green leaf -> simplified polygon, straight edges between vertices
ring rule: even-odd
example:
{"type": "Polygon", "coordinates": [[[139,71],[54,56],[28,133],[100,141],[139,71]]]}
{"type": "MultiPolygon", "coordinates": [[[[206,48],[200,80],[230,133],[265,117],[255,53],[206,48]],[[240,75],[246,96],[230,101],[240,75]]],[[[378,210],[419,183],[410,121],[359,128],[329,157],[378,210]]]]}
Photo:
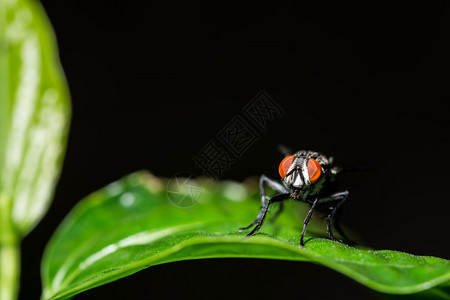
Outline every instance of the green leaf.
{"type": "Polygon", "coordinates": [[[34,227],[47,211],[61,167],[62,159],[65,148],[70,110],[68,88],[59,62],[55,40],[51,27],[41,6],[35,0],[0,0],[0,213],[0,238],[4,240],[14,235],[24,236],[34,227]]]}
{"type": "MultiPolygon", "coordinates": [[[[83,291],[121,278],[153,265],[190,259],[234,257],[276,259],[306,261],[321,264],[340,272],[367,286],[380,292],[403,294],[420,292],[448,282],[450,278],[450,261],[434,257],[416,256],[400,252],[384,250],[378,251],[358,249],[321,238],[309,238],[304,249],[298,246],[300,230],[299,221],[304,213],[297,209],[306,206],[292,200],[275,223],[266,222],[258,235],[247,238],[236,230],[253,220],[259,209],[257,188],[248,181],[243,184],[232,182],[212,182],[205,179],[190,185],[183,185],[183,190],[169,184],[169,191],[180,192],[174,196],[199,194],[198,187],[202,187],[200,200],[191,207],[173,206],[174,195],[167,192],[167,183],[145,172],[140,172],[128,176],[87,197],[76,206],[59,227],[46,248],[42,265],[43,299],[55,299],[70,297],[83,291]]],[[[175,203],[184,205],[183,198],[177,198],[175,203]]]]}

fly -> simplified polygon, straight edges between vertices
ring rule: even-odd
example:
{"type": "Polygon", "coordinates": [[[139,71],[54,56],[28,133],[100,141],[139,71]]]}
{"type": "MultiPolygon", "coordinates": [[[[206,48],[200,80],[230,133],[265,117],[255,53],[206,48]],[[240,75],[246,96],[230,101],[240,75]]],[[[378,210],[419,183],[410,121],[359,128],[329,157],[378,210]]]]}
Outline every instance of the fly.
{"type": "MultiPolygon", "coordinates": [[[[292,199],[310,204],[311,207],[304,221],[302,232],[300,238],[300,246],[304,247],[304,238],[307,226],[317,205],[325,203],[332,203],[331,211],[327,217],[327,231],[331,240],[343,243],[342,241],[336,238],[332,231],[332,225],[333,219],[340,208],[347,199],[349,194],[348,191],[337,192],[335,186],[335,176],[343,169],[333,166],[333,157],[328,157],[318,152],[301,150],[294,154],[290,151],[283,147],[281,150],[286,156],[281,162],[279,166],[279,172],[281,181],[271,179],[264,175],[261,176],[259,182],[261,201],[261,209],[253,222],[249,225],[238,230],[243,231],[254,227],[247,236],[255,234],[261,227],[271,204],[280,202],[280,208],[274,216],[274,218],[280,213],[283,208],[283,200],[292,199]],[[265,189],[267,185],[278,193],[266,202],[266,194],[265,189]]],[[[346,237],[337,223],[333,225],[343,237],[346,237]]]]}

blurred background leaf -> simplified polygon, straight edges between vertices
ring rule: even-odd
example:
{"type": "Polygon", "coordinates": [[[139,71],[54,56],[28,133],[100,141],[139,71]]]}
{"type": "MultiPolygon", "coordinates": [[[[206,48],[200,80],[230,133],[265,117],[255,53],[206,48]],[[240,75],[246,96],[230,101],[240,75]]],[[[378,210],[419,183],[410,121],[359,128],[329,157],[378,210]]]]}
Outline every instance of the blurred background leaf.
{"type": "MultiPolygon", "coordinates": [[[[59,61],[55,40],[51,26],[40,4],[33,0],[0,0],[0,249],[1,261],[0,282],[14,282],[17,275],[18,253],[18,246],[20,239],[33,229],[46,212],[53,196],[55,185],[60,173],[66,142],[70,111],[68,88],[59,61]],[[15,275],[8,274],[11,270],[15,275]]],[[[14,298],[15,293],[2,286],[1,299],[14,298]]]]}
{"type": "MultiPolygon", "coordinates": [[[[320,234],[316,223],[308,229],[307,245],[303,249],[298,246],[305,205],[289,200],[286,208],[275,223],[266,222],[258,235],[246,239],[244,233],[239,233],[238,228],[251,222],[259,210],[260,203],[256,186],[250,179],[242,184],[227,181],[215,182],[210,180],[186,181],[184,179],[165,181],[143,172],[130,175],[83,199],[71,212],[59,227],[47,246],[42,263],[43,299],[57,299],[70,297],[84,291],[124,277],[150,266],[176,261],[196,259],[233,257],[307,261],[323,265],[342,273],[372,289],[383,293],[402,294],[418,293],[448,283],[450,276],[450,262],[436,257],[416,256],[397,251],[383,250],[376,251],[352,247],[316,237],[320,234]]],[[[434,289],[432,293],[427,293],[427,297],[441,298],[449,295],[445,292],[434,289]]],[[[306,275],[300,272],[299,278],[306,275]]]]}
{"type": "Polygon", "coordinates": [[[55,184],[60,172],[63,153],[65,148],[69,116],[69,92],[58,59],[55,41],[50,25],[40,5],[34,0],[11,1],[1,0],[2,13],[0,67],[0,125],[0,167],[1,173],[0,190],[2,197],[2,203],[11,202],[12,218],[13,225],[20,234],[24,235],[31,230],[45,213],[51,199],[55,184]]]}

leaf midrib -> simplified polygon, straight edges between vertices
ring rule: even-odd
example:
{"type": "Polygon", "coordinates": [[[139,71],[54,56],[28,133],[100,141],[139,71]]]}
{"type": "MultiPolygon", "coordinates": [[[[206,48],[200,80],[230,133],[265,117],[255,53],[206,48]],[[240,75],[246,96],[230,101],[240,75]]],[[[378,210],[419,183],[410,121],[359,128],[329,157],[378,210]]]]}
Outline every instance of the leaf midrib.
{"type": "MultiPolygon", "coordinates": [[[[433,287],[450,280],[450,272],[432,279],[414,285],[402,286],[390,286],[375,281],[364,274],[357,272],[343,264],[337,263],[333,260],[328,259],[318,255],[306,248],[303,249],[290,243],[279,239],[269,241],[266,237],[260,238],[256,236],[251,239],[249,243],[256,245],[270,245],[290,251],[308,258],[313,262],[322,265],[326,265],[347,275],[359,282],[366,284],[372,288],[381,292],[396,294],[406,294],[419,292],[433,287]],[[319,257],[328,263],[314,259],[319,257]]],[[[228,243],[242,242],[242,235],[228,236],[209,236],[196,237],[183,241],[172,247],[166,249],[157,254],[135,263],[130,264],[122,268],[115,268],[114,271],[110,272],[96,280],[87,280],[80,284],[75,288],[69,289],[65,292],[61,292],[54,295],[49,299],[55,299],[55,297],[68,297],[91,287],[100,282],[104,282],[118,274],[136,269],[138,271],[139,267],[152,265],[156,265],[183,260],[191,260],[188,258],[179,258],[172,260],[170,259],[164,260],[164,257],[169,257],[173,254],[189,246],[204,244],[214,244],[219,242],[228,243]]],[[[255,258],[278,259],[298,261],[305,261],[305,259],[276,258],[270,255],[262,255],[249,257],[248,255],[230,254],[232,255],[209,255],[199,256],[190,259],[221,258],[255,258]]]]}

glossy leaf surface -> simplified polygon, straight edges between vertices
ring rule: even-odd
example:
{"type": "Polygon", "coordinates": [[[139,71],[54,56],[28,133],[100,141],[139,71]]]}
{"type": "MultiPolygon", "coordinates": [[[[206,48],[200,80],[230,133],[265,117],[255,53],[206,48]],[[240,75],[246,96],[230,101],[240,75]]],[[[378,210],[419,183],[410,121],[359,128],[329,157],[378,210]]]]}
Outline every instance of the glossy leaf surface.
{"type": "MultiPolygon", "coordinates": [[[[44,255],[42,270],[44,299],[66,298],[86,290],[121,278],[153,265],[176,261],[192,259],[234,257],[276,259],[313,262],[334,269],[375,290],[386,293],[402,294],[419,292],[438,286],[447,286],[450,278],[450,261],[434,257],[416,256],[396,251],[382,250],[378,251],[358,249],[321,238],[312,238],[309,234],[305,248],[298,247],[298,239],[304,214],[304,205],[293,201],[287,203],[288,207],[275,223],[266,222],[258,235],[248,238],[237,229],[253,220],[259,209],[259,202],[256,186],[248,183],[197,181],[192,184],[185,183],[182,187],[170,185],[144,172],[130,175],[83,199],[63,222],[49,243],[44,255]],[[185,205],[185,194],[199,200],[193,206],[185,205]]],[[[447,295],[442,290],[435,295],[447,295]]],[[[313,225],[308,233],[316,232],[313,225]]]]}

